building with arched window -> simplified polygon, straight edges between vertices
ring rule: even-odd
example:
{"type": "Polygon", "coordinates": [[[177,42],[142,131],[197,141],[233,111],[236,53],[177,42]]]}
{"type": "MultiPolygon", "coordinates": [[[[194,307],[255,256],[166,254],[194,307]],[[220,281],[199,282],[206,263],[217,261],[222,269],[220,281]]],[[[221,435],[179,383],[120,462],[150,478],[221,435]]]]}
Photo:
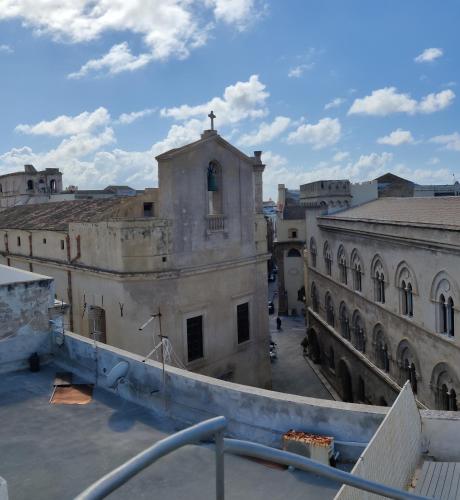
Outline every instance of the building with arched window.
{"type": "Polygon", "coordinates": [[[24,165],[24,171],[0,175],[0,208],[20,205],[25,204],[43,203],[49,201],[50,195],[59,193],[63,190],[62,181],[62,174],[58,168],[49,168],[39,171],[32,165],[24,165]]]}
{"type": "MultiPolygon", "coordinates": [[[[181,365],[190,370],[233,381],[268,388],[271,384],[271,372],[268,351],[269,336],[267,302],[268,289],[267,278],[267,225],[263,214],[262,193],[262,177],[265,167],[259,150],[248,156],[229,143],[213,130],[208,130],[195,142],[157,155],[159,187],[138,193],[126,186],[109,186],[106,199],[73,199],[69,201],[54,201],[62,195],[60,175],[51,168],[41,172],[29,165],[21,175],[11,174],[8,179],[21,179],[21,193],[32,198],[36,196],[51,197],[52,202],[36,204],[20,204],[0,210],[0,263],[34,271],[54,278],[57,298],[70,306],[65,327],[96,340],[145,356],[157,345],[159,333],[167,336],[181,365]],[[142,334],[138,329],[147,322],[142,334]]],[[[300,271],[293,295],[304,300],[302,247],[298,242],[291,242],[285,252],[286,262],[300,271]]],[[[4,176],[1,181],[4,195],[9,189],[4,176]]]]}
{"type": "Polygon", "coordinates": [[[349,400],[363,400],[361,379],[365,384],[365,401],[374,404],[393,402],[403,384],[408,380],[421,405],[428,407],[456,411],[460,376],[460,341],[458,333],[460,291],[460,197],[408,198],[384,198],[333,213],[326,213],[319,207],[311,209],[306,219],[306,233],[308,240],[323,250],[323,261],[313,266],[310,259],[306,260],[306,283],[314,282],[318,290],[328,291],[330,302],[339,305],[337,319],[332,326],[327,308],[313,310],[307,302],[307,324],[317,332],[323,373],[338,392],[349,400]],[[330,347],[334,349],[337,370],[331,371],[327,360],[330,347]],[[337,256],[337,265],[332,265],[332,256],[337,256]],[[347,263],[349,272],[346,279],[347,263]]]}

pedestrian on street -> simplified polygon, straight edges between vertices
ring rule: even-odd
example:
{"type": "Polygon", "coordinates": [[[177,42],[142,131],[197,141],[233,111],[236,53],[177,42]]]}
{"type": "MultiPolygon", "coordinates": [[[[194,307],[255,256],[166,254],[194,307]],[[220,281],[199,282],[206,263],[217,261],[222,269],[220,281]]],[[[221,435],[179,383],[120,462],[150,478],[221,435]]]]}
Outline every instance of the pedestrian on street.
{"type": "Polygon", "coordinates": [[[281,329],[281,318],[278,316],[276,320],[277,328],[278,331],[282,330],[281,329]]]}

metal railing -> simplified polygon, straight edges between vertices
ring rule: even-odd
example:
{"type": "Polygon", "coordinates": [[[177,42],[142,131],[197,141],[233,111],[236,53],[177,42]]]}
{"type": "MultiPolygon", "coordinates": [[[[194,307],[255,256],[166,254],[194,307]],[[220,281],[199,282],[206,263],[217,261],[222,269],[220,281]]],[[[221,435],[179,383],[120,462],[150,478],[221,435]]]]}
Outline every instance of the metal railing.
{"type": "Polygon", "coordinates": [[[225,417],[219,416],[205,421],[176,433],[156,443],[101,478],[80,494],[75,500],[90,500],[103,499],[121,486],[144,469],[162,457],[182,447],[214,436],[215,442],[216,477],[216,500],[224,500],[224,455],[223,432],[228,422],[225,417]]]}
{"type": "Polygon", "coordinates": [[[184,446],[214,436],[215,442],[216,477],[216,500],[224,500],[224,452],[261,459],[293,467],[300,470],[318,475],[340,484],[344,484],[389,498],[400,500],[430,500],[426,497],[417,495],[356,476],[293,453],[242,440],[223,438],[223,434],[227,424],[227,419],[223,416],[210,419],[176,433],[156,443],[109,473],[97,481],[78,496],[75,500],[95,500],[102,499],[120,487],[137,474],[160,458],[184,446]]]}

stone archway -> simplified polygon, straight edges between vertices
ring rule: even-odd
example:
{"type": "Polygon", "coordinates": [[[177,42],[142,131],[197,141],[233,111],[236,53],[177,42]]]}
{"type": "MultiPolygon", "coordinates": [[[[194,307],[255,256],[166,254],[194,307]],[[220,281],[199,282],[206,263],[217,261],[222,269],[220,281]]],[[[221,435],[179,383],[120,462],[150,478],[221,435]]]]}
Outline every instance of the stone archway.
{"type": "Polygon", "coordinates": [[[353,402],[353,398],[352,381],[350,372],[346,363],[344,360],[340,360],[338,369],[339,377],[340,384],[341,396],[344,402],[353,402]]]}
{"type": "Polygon", "coordinates": [[[308,337],[308,346],[309,344],[308,354],[314,363],[319,364],[321,360],[320,346],[316,332],[313,328],[310,328],[307,333],[308,337]]]}

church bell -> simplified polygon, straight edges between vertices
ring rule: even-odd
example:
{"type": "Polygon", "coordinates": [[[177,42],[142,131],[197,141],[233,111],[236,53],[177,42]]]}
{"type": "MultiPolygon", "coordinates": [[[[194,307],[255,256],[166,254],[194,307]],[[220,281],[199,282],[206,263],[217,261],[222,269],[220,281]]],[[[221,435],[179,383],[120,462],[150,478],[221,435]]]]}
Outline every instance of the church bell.
{"type": "Polygon", "coordinates": [[[213,192],[218,191],[217,181],[215,167],[211,165],[208,168],[207,176],[208,190],[213,192]]]}

